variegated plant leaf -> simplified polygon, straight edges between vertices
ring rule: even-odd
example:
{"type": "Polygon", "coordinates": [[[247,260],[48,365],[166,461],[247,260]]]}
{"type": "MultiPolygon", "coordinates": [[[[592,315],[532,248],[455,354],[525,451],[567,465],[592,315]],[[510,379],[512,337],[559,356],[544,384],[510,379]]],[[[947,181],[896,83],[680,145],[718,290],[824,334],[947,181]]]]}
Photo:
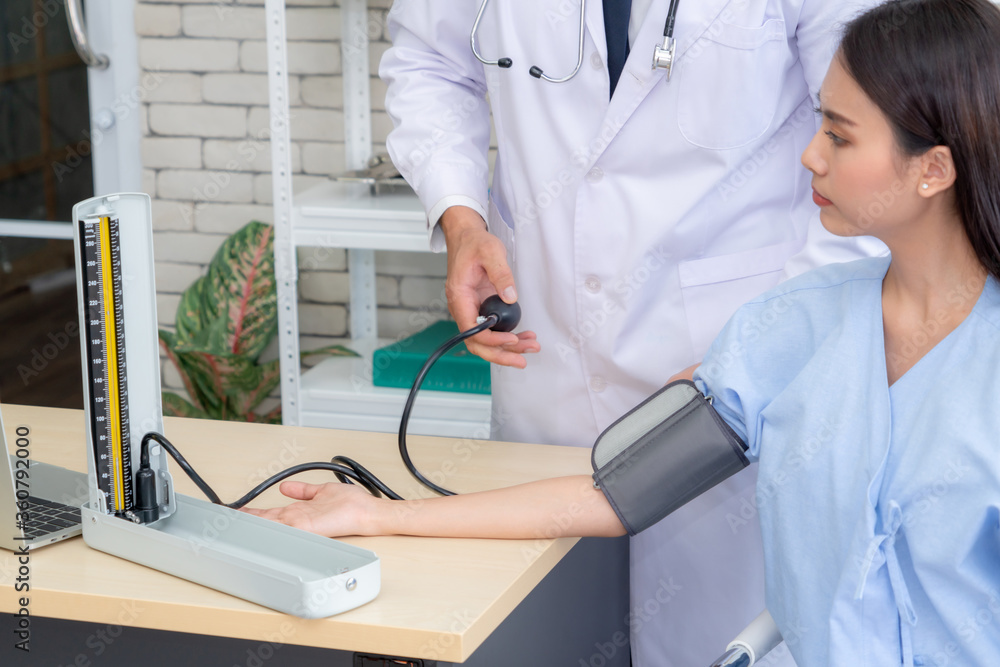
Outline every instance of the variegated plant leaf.
{"type": "Polygon", "coordinates": [[[164,415],[206,419],[211,417],[206,413],[199,409],[178,395],[171,392],[162,392],[162,405],[164,415]]]}
{"type": "Polygon", "coordinates": [[[277,304],[274,273],[273,227],[255,221],[247,224],[227,239],[215,254],[205,276],[197,280],[183,295],[177,313],[178,348],[197,350],[212,354],[243,354],[255,359],[277,334],[277,304]]]}
{"type": "MultiPolygon", "coordinates": [[[[204,276],[195,281],[182,295],[176,317],[177,333],[160,330],[161,345],[180,373],[193,405],[172,394],[164,393],[164,406],[168,413],[197,415],[213,418],[272,423],[280,423],[280,405],[264,415],[255,410],[280,383],[280,369],[277,359],[260,365],[257,358],[277,333],[277,316],[272,227],[252,221],[227,239],[217,252],[204,276]]],[[[302,356],[325,354],[341,356],[359,356],[340,344],[302,352],[302,356]]]]}
{"type": "Polygon", "coordinates": [[[255,409],[278,385],[280,381],[280,369],[278,359],[273,361],[263,364],[254,367],[254,376],[252,381],[248,383],[247,390],[238,394],[232,393],[233,408],[243,414],[251,414],[255,409]]]}
{"type": "Polygon", "coordinates": [[[258,423],[275,424],[282,424],[281,411],[281,406],[279,405],[272,410],[266,413],[261,414],[254,412],[247,413],[245,421],[258,423]]]}
{"type": "Polygon", "coordinates": [[[236,355],[214,355],[202,352],[177,350],[175,354],[179,363],[191,380],[197,400],[203,405],[208,413],[220,419],[230,419],[234,413],[243,413],[247,394],[255,393],[261,374],[259,368],[254,361],[244,356],[236,355]]]}
{"type": "Polygon", "coordinates": [[[177,342],[177,336],[170,332],[162,329],[158,331],[161,345],[168,357],[174,364],[178,371],[181,377],[189,396],[196,402],[195,407],[204,412],[204,409],[198,400],[197,394],[188,371],[181,363],[176,354],[177,342]]]}
{"type": "Polygon", "coordinates": [[[300,356],[303,360],[306,357],[319,354],[334,356],[361,357],[358,353],[342,345],[337,344],[310,350],[304,350],[300,352],[300,356]]]}
{"type": "Polygon", "coordinates": [[[224,419],[227,411],[225,395],[222,389],[222,380],[216,367],[204,353],[179,350],[174,350],[174,358],[181,373],[187,379],[185,383],[189,395],[196,404],[200,405],[203,410],[214,418],[224,419]]]}

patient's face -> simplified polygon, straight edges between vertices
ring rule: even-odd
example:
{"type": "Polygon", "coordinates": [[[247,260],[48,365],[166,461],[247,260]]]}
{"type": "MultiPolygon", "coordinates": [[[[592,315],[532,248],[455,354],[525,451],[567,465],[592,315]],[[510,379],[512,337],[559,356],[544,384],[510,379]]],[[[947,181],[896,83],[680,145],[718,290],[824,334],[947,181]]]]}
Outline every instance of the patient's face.
{"type": "Polygon", "coordinates": [[[873,235],[884,239],[919,214],[921,201],[917,193],[920,177],[919,161],[902,156],[888,120],[835,58],[824,81],[819,97],[822,126],[802,155],[802,162],[813,174],[814,199],[821,209],[821,220],[828,231],[841,236],[873,235]]]}

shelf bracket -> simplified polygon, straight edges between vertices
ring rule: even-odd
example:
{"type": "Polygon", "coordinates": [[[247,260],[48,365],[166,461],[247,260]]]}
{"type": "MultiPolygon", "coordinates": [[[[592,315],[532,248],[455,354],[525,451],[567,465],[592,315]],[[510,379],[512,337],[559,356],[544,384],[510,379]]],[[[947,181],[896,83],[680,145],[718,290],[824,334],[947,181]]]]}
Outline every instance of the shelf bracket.
{"type": "Polygon", "coordinates": [[[266,0],[265,7],[269,89],[270,137],[272,156],[275,273],[278,304],[280,383],[283,424],[299,425],[300,362],[297,310],[297,265],[292,226],[292,181],[290,127],[290,109],[284,0],[266,0]]]}
{"type": "MultiPolygon", "coordinates": [[[[342,34],[341,46],[342,52],[346,170],[365,169],[372,152],[368,17],[366,0],[341,0],[342,34]]],[[[365,249],[350,249],[348,253],[350,289],[350,334],[353,340],[377,337],[376,282],[374,251],[365,249]]]]}

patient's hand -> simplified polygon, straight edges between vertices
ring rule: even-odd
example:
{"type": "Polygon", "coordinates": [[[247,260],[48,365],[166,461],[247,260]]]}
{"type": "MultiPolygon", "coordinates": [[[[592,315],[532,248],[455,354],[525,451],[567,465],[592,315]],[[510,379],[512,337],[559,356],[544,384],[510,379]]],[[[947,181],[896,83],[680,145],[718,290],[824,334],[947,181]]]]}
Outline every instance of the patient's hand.
{"type": "Polygon", "coordinates": [[[285,481],[279,487],[282,494],[298,501],[283,507],[265,509],[243,508],[245,512],[328,537],[335,537],[351,535],[379,535],[376,518],[379,505],[389,501],[375,498],[360,486],[338,483],[329,483],[318,485],[295,481],[285,481]]]}

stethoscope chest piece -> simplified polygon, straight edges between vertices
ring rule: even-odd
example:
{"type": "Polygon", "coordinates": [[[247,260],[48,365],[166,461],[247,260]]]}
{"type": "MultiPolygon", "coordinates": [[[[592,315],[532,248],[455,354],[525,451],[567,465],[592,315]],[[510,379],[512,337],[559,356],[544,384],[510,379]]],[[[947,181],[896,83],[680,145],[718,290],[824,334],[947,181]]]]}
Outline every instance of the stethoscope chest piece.
{"type": "MultiPolygon", "coordinates": [[[[667,18],[665,22],[663,43],[655,47],[653,57],[652,69],[665,69],[668,82],[670,79],[676,56],[676,41],[673,34],[679,0],[670,0],[667,18]]],[[[583,61],[585,37],[585,23],[587,0],[580,0],[580,15],[576,66],[568,75],[560,77],[552,77],[545,74],[539,66],[530,66],[529,73],[532,77],[554,83],[563,83],[573,78],[579,71],[583,61]]],[[[489,0],[482,0],[470,36],[471,49],[476,58],[485,65],[509,69],[513,63],[512,58],[504,57],[493,60],[487,59],[480,53],[477,42],[477,35],[489,0]]]]}
{"type": "Polygon", "coordinates": [[[676,54],[676,40],[672,37],[665,37],[662,45],[657,45],[654,49],[652,67],[654,70],[660,68],[665,69],[667,81],[670,81],[675,60],[676,54]]]}
{"type": "Polygon", "coordinates": [[[662,45],[657,45],[654,49],[652,69],[665,69],[668,83],[671,77],[672,71],[676,58],[676,40],[674,37],[674,30],[679,0],[671,0],[668,11],[663,33],[663,41],[662,45]]]}

